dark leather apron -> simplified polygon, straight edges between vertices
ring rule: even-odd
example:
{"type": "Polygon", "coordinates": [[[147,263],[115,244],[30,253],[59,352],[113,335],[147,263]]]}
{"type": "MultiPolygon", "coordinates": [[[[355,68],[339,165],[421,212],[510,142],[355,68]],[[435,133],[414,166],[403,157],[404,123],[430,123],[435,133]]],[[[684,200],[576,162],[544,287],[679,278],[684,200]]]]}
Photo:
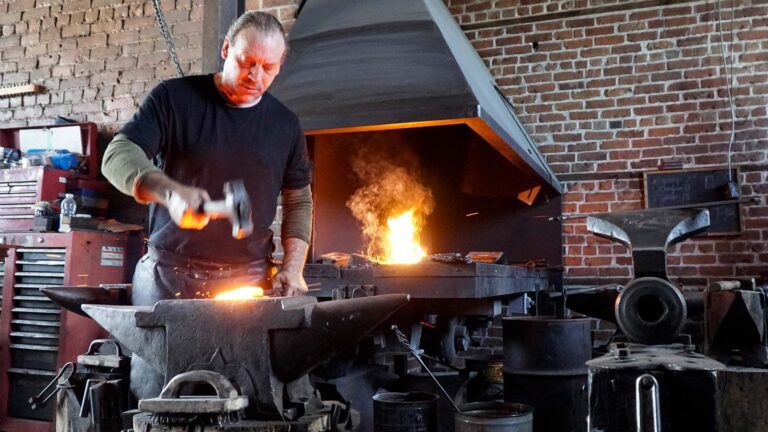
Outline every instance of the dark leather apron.
{"type": "Polygon", "coordinates": [[[244,286],[258,286],[266,291],[271,289],[271,281],[275,268],[271,260],[266,259],[243,264],[222,263],[181,256],[170,252],[158,250],[150,247],[147,254],[137,264],[133,279],[132,300],[133,305],[154,305],[157,301],[167,299],[201,299],[212,298],[219,293],[244,286]]]}

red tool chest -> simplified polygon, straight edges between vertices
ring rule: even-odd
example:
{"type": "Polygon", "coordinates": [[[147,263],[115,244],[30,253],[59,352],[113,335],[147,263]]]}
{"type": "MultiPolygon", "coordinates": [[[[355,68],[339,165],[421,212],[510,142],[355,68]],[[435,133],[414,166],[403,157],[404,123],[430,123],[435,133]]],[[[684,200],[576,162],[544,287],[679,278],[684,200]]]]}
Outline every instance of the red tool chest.
{"type": "Polygon", "coordinates": [[[54,397],[44,409],[32,410],[27,402],[29,398],[39,393],[53,378],[60,367],[85,352],[93,339],[104,337],[106,333],[91,319],[61,309],[40,292],[38,288],[50,286],[93,286],[106,283],[121,283],[131,278],[125,273],[133,268],[128,235],[88,231],[74,231],[67,233],[0,233],[0,252],[5,256],[3,268],[0,316],[0,431],[48,432],[54,430],[54,397]]]}
{"type": "Polygon", "coordinates": [[[99,172],[99,160],[96,141],[97,133],[97,127],[95,123],[79,123],[77,124],[56,125],[40,127],[29,127],[7,128],[0,129],[0,147],[19,149],[19,139],[21,130],[38,129],[50,129],[76,126],[81,129],[82,153],[88,158],[87,172],[81,173],[56,169],[49,166],[38,166],[22,168],[0,169],[0,231],[21,231],[30,230],[34,223],[34,212],[31,205],[39,201],[55,202],[67,189],[68,183],[72,185],[84,182],[92,184],[105,183],[96,179],[99,172]]]}
{"type": "MultiPolygon", "coordinates": [[[[32,410],[27,400],[41,392],[65,363],[75,361],[78,354],[86,352],[91,340],[106,336],[104,330],[90,319],[61,309],[40,292],[40,288],[52,286],[92,286],[130,281],[137,253],[129,247],[137,240],[127,234],[87,231],[33,233],[34,215],[32,205],[39,201],[53,202],[74,189],[105,190],[106,182],[98,178],[99,162],[96,144],[97,126],[93,123],[49,126],[44,128],[75,126],[80,128],[83,154],[89,159],[86,172],[65,171],[48,166],[0,169],[0,256],[1,282],[0,295],[0,431],[49,432],[55,430],[55,397],[43,409],[32,410]]],[[[42,129],[44,127],[0,128],[0,146],[19,149],[20,134],[23,129],[42,129]]]]}

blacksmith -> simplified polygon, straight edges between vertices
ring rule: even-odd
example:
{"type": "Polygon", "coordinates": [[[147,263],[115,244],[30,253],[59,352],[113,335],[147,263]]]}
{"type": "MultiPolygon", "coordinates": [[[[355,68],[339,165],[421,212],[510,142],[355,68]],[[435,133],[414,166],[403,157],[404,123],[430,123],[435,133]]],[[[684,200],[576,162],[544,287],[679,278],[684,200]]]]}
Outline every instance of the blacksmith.
{"type": "MultiPolygon", "coordinates": [[[[312,206],[309,165],[305,138],[297,116],[266,91],[279,72],[287,51],[287,41],[281,25],[275,17],[261,12],[247,12],[232,24],[222,45],[223,69],[215,74],[191,76],[164,81],[152,89],[131,120],[122,127],[108,146],[104,156],[102,169],[107,179],[121,191],[150,206],[149,225],[149,252],[141,260],[134,275],[132,298],[134,305],[151,305],[162,299],[209,298],[218,292],[244,285],[254,285],[290,296],[305,294],[307,287],[302,275],[310,238],[312,206]],[[197,210],[215,194],[221,194],[225,182],[243,179],[253,207],[254,234],[242,239],[231,238],[231,226],[225,221],[211,221],[197,210]],[[277,271],[271,264],[273,237],[270,226],[275,217],[278,195],[282,192],[283,202],[282,242],[285,258],[277,271]]],[[[140,398],[157,396],[161,383],[139,383],[145,378],[132,375],[132,385],[140,398]]]]}

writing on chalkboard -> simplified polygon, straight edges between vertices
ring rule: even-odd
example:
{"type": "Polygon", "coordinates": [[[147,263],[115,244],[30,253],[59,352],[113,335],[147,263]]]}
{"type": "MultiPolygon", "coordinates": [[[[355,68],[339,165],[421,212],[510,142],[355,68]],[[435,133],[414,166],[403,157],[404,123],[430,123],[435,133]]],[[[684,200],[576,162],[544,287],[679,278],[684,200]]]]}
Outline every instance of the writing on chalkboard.
{"type": "MultiPolygon", "coordinates": [[[[644,173],[645,199],[646,208],[654,208],[716,202],[728,200],[726,193],[728,184],[731,179],[727,169],[702,169],[698,170],[653,171],[644,173]]],[[[707,232],[711,234],[726,234],[739,233],[741,229],[740,205],[736,203],[715,205],[705,205],[710,213],[710,226],[707,232]]],[[[739,177],[737,169],[731,170],[732,178],[737,181],[739,177]]]]}

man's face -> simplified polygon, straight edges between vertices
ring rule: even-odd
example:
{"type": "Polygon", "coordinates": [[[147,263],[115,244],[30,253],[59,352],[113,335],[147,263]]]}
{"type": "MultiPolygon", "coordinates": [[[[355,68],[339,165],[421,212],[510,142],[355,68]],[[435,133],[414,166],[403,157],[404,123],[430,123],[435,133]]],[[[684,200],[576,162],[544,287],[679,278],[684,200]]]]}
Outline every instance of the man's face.
{"type": "Polygon", "coordinates": [[[233,42],[226,38],[222,47],[221,54],[225,60],[221,76],[226,95],[234,105],[247,105],[257,102],[279,73],[286,47],[282,35],[276,33],[264,34],[253,28],[244,28],[235,37],[233,42]]]}

